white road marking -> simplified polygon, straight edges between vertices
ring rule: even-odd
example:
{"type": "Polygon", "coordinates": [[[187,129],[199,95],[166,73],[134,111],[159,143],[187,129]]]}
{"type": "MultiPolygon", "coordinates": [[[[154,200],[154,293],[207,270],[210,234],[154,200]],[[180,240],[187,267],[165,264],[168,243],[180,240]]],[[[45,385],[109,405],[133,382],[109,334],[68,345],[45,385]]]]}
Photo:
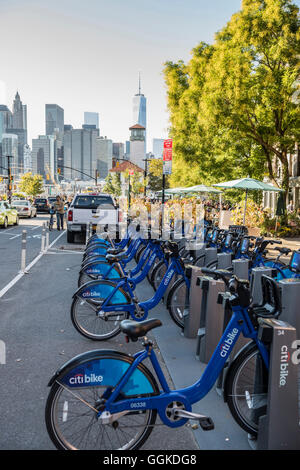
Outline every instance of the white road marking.
{"type": "MultiPolygon", "coordinates": [[[[46,249],[44,252],[42,252],[37,256],[33,260],[27,267],[26,265],[25,271],[20,273],[16,275],[14,279],[7,284],[0,292],[0,298],[2,298],[5,294],[7,292],[23,277],[25,273],[28,273],[31,268],[36,264],[47,251],[46,249]]],[[[65,230],[49,245],[48,249],[50,249],[62,236],[65,232],[65,230]]]]}
{"type": "Polygon", "coordinates": [[[15,235],[8,240],[12,240],[16,238],[21,236],[22,234],[21,233],[16,235],[15,235]]]}

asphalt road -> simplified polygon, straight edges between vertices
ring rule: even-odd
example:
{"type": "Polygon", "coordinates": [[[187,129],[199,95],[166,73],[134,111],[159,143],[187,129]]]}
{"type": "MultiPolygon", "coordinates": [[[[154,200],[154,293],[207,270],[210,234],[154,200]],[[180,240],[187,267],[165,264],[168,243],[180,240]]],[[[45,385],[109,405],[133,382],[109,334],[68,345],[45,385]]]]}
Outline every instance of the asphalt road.
{"type": "MultiPolygon", "coordinates": [[[[36,218],[29,219],[21,218],[19,226],[10,226],[6,229],[0,229],[0,290],[17,275],[21,268],[21,257],[22,235],[23,230],[26,230],[26,266],[40,253],[41,249],[42,234],[43,224],[46,224],[49,219],[49,214],[38,214],[36,218]]],[[[49,243],[53,242],[60,233],[55,229],[49,233],[49,243]]]]}
{"type": "MultiPolygon", "coordinates": [[[[65,232],[42,258],[0,298],[0,338],[6,345],[6,364],[0,364],[1,383],[0,390],[0,450],[50,450],[54,448],[45,428],[44,411],[49,389],[47,385],[51,376],[64,362],[78,354],[92,349],[105,348],[131,352],[141,349],[141,343],[126,344],[122,335],[104,343],[93,342],[81,336],[72,325],[70,317],[70,306],[77,283],[78,273],[82,255],[73,245],[67,245],[65,232]]],[[[40,253],[41,239],[33,235],[41,235],[41,224],[48,218],[39,215],[37,219],[22,221],[20,227],[1,232],[0,238],[1,258],[1,276],[0,280],[2,288],[15,276],[19,269],[21,237],[19,236],[25,225],[29,233],[27,261],[31,261],[40,253]]],[[[185,426],[176,430],[157,425],[143,448],[154,450],[188,450],[199,449],[190,427],[185,426]]],[[[50,242],[62,233],[56,230],[50,233],[50,242]]],[[[140,298],[144,300],[142,290],[140,298]]]]}

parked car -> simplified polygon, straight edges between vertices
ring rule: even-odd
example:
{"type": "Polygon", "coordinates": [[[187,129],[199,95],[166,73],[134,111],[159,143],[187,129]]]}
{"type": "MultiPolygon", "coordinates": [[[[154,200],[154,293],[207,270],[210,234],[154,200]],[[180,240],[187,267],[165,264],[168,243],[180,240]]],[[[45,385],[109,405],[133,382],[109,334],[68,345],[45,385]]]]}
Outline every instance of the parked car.
{"type": "Polygon", "coordinates": [[[18,213],[19,217],[29,217],[27,218],[36,217],[37,215],[37,208],[30,203],[30,201],[24,200],[14,200],[12,204],[16,209],[18,213]]]}
{"type": "Polygon", "coordinates": [[[8,225],[18,225],[19,223],[19,218],[17,210],[12,208],[7,201],[0,201],[0,226],[3,228],[7,228],[8,225]]]}
{"type": "Polygon", "coordinates": [[[34,202],[34,206],[36,207],[38,213],[39,212],[45,212],[49,213],[50,207],[47,198],[36,198],[34,202]]]}
{"type": "Polygon", "coordinates": [[[81,194],[77,194],[74,198],[68,210],[67,221],[67,239],[68,243],[73,243],[75,234],[76,233],[86,234],[87,227],[91,224],[94,230],[98,227],[99,229],[107,227],[109,229],[114,230],[118,230],[118,210],[112,198],[109,194],[88,194],[85,193],[81,194]]]}

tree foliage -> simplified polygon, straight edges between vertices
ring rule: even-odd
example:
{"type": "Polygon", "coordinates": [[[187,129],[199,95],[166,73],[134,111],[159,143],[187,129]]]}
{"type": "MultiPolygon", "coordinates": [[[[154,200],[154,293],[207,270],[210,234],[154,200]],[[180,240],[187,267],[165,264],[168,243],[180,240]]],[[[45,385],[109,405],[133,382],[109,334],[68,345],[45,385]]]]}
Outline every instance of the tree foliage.
{"type": "Polygon", "coordinates": [[[121,182],[120,173],[115,173],[112,175],[109,171],[109,173],[105,180],[105,184],[103,190],[105,192],[109,194],[113,194],[115,196],[120,196],[122,191],[121,188],[121,182]]]}
{"type": "MultiPolygon", "coordinates": [[[[161,159],[153,159],[149,162],[148,167],[148,171],[147,186],[150,190],[154,192],[159,191],[162,189],[163,177],[163,160],[161,159]]],[[[166,174],[165,183],[165,188],[169,188],[169,178],[166,174]]]]}
{"type": "Polygon", "coordinates": [[[288,154],[293,153],[300,136],[300,119],[298,102],[292,99],[295,92],[295,82],[299,74],[300,35],[299,30],[298,8],[289,0],[243,0],[241,10],[232,16],[229,22],[216,34],[213,46],[201,42],[192,52],[192,57],[188,64],[167,62],[164,69],[170,118],[170,134],[173,139],[174,159],[174,170],[171,180],[172,185],[203,183],[209,183],[246,176],[261,178],[266,175],[276,184],[281,185],[287,190],[289,186],[289,173],[288,154]],[[275,162],[281,162],[282,174],[278,174],[275,162]]]}
{"type": "Polygon", "coordinates": [[[43,177],[40,175],[34,175],[30,172],[23,174],[20,181],[19,186],[20,191],[24,193],[29,196],[36,196],[42,193],[43,193],[43,177]]]}

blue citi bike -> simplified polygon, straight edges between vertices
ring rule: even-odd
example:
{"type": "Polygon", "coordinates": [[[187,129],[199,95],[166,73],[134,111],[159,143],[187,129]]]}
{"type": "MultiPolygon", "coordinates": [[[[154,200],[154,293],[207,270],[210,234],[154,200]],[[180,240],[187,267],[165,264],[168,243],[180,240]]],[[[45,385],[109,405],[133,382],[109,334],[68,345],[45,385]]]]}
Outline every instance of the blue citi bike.
{"type": "MultiPolygon", "coordinates": [[[[143,279],[156,258],[160,256],[160,242],[151,241],[157,248],[153,250],[142,271],[138,277],[121,277],[120,280],[99,279],[85,283],[74,293],[71,308],[71,319],[74,326],[79,333],[88,338],[96,341],[109,339],[119,334],[121,321],[130,317],[136,321],[144,321],[148,316],[148,312],[159,303],[165,294],[174,276],[179,276],[168,293],[167,305],[170,305],[169,312],[174,322],[179,326],[183,326],[183,314],[178,305],[179,296],[176,287],[178,282],[185,284],[184,296],[189,292],[190,282],[184,263],[178,253],[178,245],[174,242],[164,242],[164,254],[167,267],[160,284],[153,297],[143,302],[139,302],[134,292],[136,283],[143,279]]],[[[114,263],[118,261],[123,255],[107,255],[106,259],[114,263]]]]}
{"type": "MultiPolygon", "coordinates": [[[[206,396],[213,387],[223,370],[240,334],[251,341],[239,351],[226,370],[224,381],[224,398],[234,419],[245,431],[253,436],[258,435],[258,418],[266,413],[267,400],[270,345],[265,337],[259,334],[259,325],[267,318],[278,318],[281,312],[278,289],[275,280],[267,276],[262,276],[263,304],[258,306],[252,305],[248,280],[240,280],[230,272],[202,268],[203,273],[224,281],[227,291],[231,293],[230,300],[232,315],[218,344],[201,377],[192,385],[176,390],[171,390],[157,358],[152,342],[147,335],[153,329],[161,326],[160,319],[149,319],[139,322],[128,319],[122,321],[119,327],[129,341],[137,341],[143,337],[143,350],[132,355],[112,350],[93,350],[79,355],[67,362],[54,374],[49,383],[50,391],[46,405],[45,416],[48,433],[53,442],[58,449],[106,450],[127,450],[140,448],[149,437],[156,423],[157,414],[163,424],[171,428],[177,428],[183,425],[190,419],[198,421],[203,430],[208,431],[215,427],[212,418],[192,411],[192,406],[206,396]],[[150,361],[153,372],[144,364],[146,360],[150,361]]],[[[292,269],[300,269],[300,252],[294,252],[290,265],[292,269]]]]}

